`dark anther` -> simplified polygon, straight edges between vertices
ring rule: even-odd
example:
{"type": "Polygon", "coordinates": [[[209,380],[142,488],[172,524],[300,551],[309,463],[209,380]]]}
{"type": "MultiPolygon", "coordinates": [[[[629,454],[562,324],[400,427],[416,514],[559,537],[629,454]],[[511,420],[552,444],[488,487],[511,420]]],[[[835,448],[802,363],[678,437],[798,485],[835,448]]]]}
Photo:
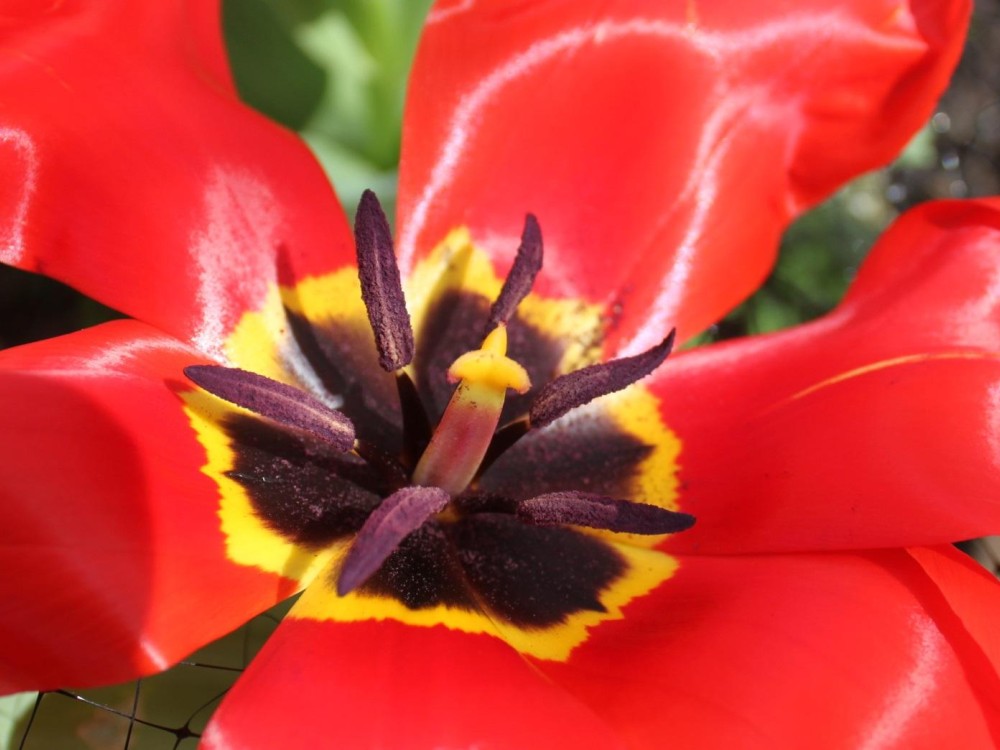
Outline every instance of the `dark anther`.
{"type": "Polygon", "coordinates": [[[695,522],[695,518],[689,514],[671,511],[648,504],[631,502],[587,493],[569,491],[545,494],[523,501],[518,505],[516,513],[521,520],[535,525],[576,525],[619,532],[653,535],[679,532],[690,528],[695,522]]]}
{"type": "Polygon", "coordinates": [[[444,509],[450,498],[449,494],[441,488],[412,486],[400,489],[385,499],[366,520],[357,535],[341,567],[336,586],[339,595],[344,596],[368,580],[407,536],[418,529],[434,514],[444,509]]]}
{"type": "Polygon", "coordinates": [[[380,366],[387,371],[395,371],[410,363],[414,350],[414,337],[404,298],[389,225],[376,196],[372,191],[367,190],[362,194],[355,220],[355,237],[359,275],[363,299],[378,349],[380,366]]]}
{"type": "Polygon", "coordinates": [[[326,406],[318,400],[302,390],[245,370],[212,365],[194,365],[184,368],[185,375],[198,386],[218,397],[279,423],[308,433],[330,444],[338,450],[347,451],[354,447],[355,433],[353,425],[347,416],[326,406]]]}
{"type": "Polygon", "coordinates": [[[530,406],[529,417],[532,428],[544,427],[573,409],[583,405],[598,397],[621,390],[649,374],[664,361],[672,349],[676,330],[672,331],[660,344],[640,354],[591,366],[560,376],[543,387],[530,406]]]}
{"type": "Polygon", "coordinates": [[[535,217],[529,212],[526,216],[520,244],[514,262],[498,297],[492,306],[486,330],[487,335],[500,323],[507,323],[520,302],[530,291],[536,276],[542,267],[543,249],[541,230],[535,217]]]}
{"type": "Polygon", "coordinates": [[[404,371],[398,371],[396,375],[396,382],[402,417],[404,442],[402,460],[408,469],[412,469],[430,441],[433,431],[428,415],[415,385],[409,375],[404,371]]]}

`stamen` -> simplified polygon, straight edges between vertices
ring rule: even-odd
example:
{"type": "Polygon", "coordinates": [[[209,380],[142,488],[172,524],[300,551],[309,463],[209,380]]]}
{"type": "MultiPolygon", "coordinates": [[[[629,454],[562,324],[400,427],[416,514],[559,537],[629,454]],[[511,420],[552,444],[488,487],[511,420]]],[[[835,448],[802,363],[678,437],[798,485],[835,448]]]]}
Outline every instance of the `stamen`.
{"type": "Polygon", "coordinates": [[[501,323],[507,324],[520,301],[530,292],[535,278],[542,267],[543,251],[541,231],[536,218],[531,214],[527,214],[519,247],[513,264],[499,295],[491,309],[486,331],[492,331],[501,323]]]}
{"type": "Polygon", "coordinates": [[[347,416],[326,406],[321,402],[302,390],[254,373],[239,369],[212,365],[195,365],[184,368],[185,375],[198,386],[224,400],[282,424],[308,433],[328,443],[338,450],[344,452],[352,449],[355,441],[355,433],[353,425],[347,416]]]}
{"type": "Polygon", "coordinates": [[[363,299],[378,349],[380,366],[387,371],[395,371],[410,363],[414,352],[414,339],[409,316],[407,311],[388,222],[375,194],[365,189],[360,201],[355,222],[355,237],[359,275],[363,299]]]}
{"type": "Polygon", "coordinates": [[[409,375],[404,370],[396,371],[396,382],[403,425],[403,452],[401,459],[408,468],[412,468],[429,443],[432,435],[432,429],[428,415],[415,385],[409,375]]]}
{"type": "Polygon", "coordinates": [[[521,520],[535,525],[553,525],[570,524],[612,531],[651,535],[673,533],[686,530],[695,523],[695,518],[689,514],[667,510],[653,505],[633,502],[582,492],[567,491],[545,494],[523,501],[518,505],[516,513],[521,520]]]}
{"type": "Polygon", "coordinates": [[[658,345],[641,354],[591,366],[560,376],[543,387],[529,408],[529,420],[532,428],[540,428],[554,421],[573,409],[583,405],[598,397],[619,391],[651,373],[664,361],[671,351],[676,333],[676,328],[658,345]]]}
{"type": "Polygon", "coordinates": [[[345,596],[369,579],[398,547],[407,536],[418,529],[432,516],[445,508],[450,498],[447,492],[437,487],[406,487],[390,495],[372,512],[359,531],[342,565],[337,582],[337,591],[340,596],[345,596]]]}

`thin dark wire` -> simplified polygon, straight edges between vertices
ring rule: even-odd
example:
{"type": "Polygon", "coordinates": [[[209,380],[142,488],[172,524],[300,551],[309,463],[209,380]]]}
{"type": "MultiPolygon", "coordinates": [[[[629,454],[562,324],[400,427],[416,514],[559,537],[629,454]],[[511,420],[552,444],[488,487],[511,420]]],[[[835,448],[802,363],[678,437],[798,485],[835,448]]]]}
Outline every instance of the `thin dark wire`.
{"type": "Polygon", "coordinates": [[[127,750],[129,746],[132,734],[136,721],[136,716],[138,708],[138,703],[142,680],[140,678],[135,681],[132,710],[129,719],[129,724],[124,744],[125,749],[127,750]]]}
{"type": "MultiPolygon", "coordinates": [[[[123,745],[123,750],[128,750],[135,725],[139,725],[162,731],[173,735],[175,739],[172,749],[176,750],[185,739],[198,738],[202,735],[192,728],[192,723],[206,708],[221,700],[229,690],[226,688],[197,707],[190,715],[182,726],[172,727],[137,717],[138,707],[143,684],[141,679],[136,681],[131,711],[124,711],[68,690],[62,689],[40,692],[37,697],[17,750],[24,750],[32,731],[42,700],[51,695],[60,695],[129,721],[129,725],[123,745]]],[[[241,668],[186,661],[178,663],[187,666],[231,672],[243,672],[241,668]]]]}
{"type": "MultiPolygon", "coordinates": [[[[17,750],[25,750],[32,735],[32,727],[36,725],[42,701],[51,695],[58,695],[80,702],[100,711],[128,720],[129,724],[123,746],[123,750],[128,750],[136,725],[147,727],[174,735],[173,750],[177,750],[187,738],[198,738],[202,735],[191,727],[193,723],[206,709],[222,700],[230,688],[224,689],[197,707],[180,727],[170,727],[137,717],[140,698],[146,682],[139,678],[135,683],[131,710],[125,711],[65,689],[39,692],[27,720],[26,725],[17,750]]],[[[236,667],[190,660],[179,661],[175,667],[182,666],[199,669],[205,669],[238,674],[244,671],[256,651],[251,638],[251,628],[245,627],[242,633],[242,666],[236,667]]],[[[281,617],[271,612],[265,612],[258,616],[265,618],[275,625],[280,623],[281,617]]]]}
{"type": "Polygon", "coordinates": [[[31,726],[35,719],[44,693],[40,692],[37,696],[30,716],[28,720],[28,724],[23,735],[18,747],[18,750],[23,750],[29,734],[31,726]]]}

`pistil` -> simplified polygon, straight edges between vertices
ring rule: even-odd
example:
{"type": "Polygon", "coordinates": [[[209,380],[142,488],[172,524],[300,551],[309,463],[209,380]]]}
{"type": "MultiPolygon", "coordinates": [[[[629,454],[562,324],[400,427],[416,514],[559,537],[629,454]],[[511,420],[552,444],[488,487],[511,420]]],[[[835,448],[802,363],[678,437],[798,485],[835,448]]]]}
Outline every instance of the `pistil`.
{"type": "Polygon", "coordinates": [[[506,327],[502,322],[487,335],[480,349],[461,355],[448,370],[449,382],[460,382],[412,476],[413,483],[420,486],[438,486],[454,496],[463,491],[476,475],[495,433],[508,388],[524,394],[532,385],[525,369],[506,355],[507,343],[506,327]]]}

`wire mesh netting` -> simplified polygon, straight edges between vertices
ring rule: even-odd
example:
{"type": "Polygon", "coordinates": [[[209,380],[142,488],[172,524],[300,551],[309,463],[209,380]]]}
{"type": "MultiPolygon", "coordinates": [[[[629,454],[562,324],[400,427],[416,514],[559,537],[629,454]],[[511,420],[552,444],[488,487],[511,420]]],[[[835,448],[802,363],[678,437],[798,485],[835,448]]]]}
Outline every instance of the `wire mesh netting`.
{"type": "Polygon", "coordinates": [[[275,628],[290,604],[285,603],[253,619],[229,635],[203,648],[165,672],[146,678],[113,686],[81,690],[65,689],[0,698],[0,750],[194,750],[212,712],[275,628]]]}

